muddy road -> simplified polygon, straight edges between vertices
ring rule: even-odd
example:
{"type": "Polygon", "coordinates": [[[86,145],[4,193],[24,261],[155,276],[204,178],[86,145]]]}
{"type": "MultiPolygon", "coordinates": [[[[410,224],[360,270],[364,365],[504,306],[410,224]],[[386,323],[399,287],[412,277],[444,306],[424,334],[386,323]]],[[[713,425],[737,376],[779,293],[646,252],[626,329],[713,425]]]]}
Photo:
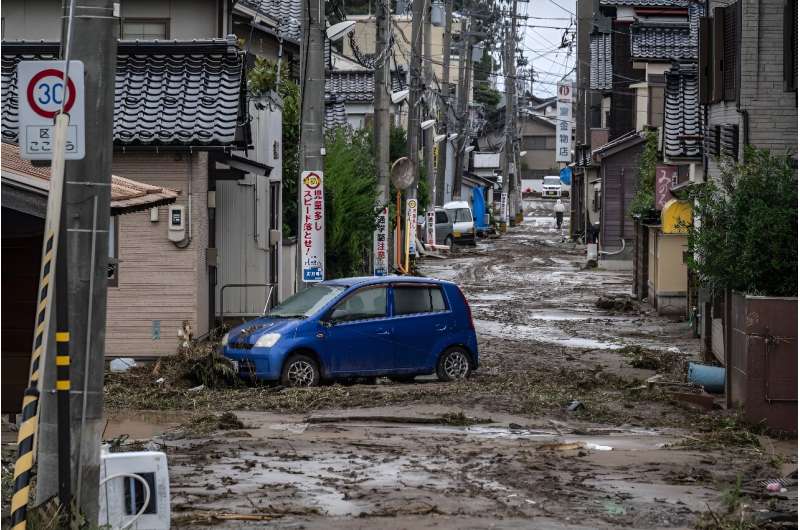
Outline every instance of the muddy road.
{"type": "Polygon", "coordinates": [[[785,476],[797,469],[796,440],[779,440],[745,429],[730,412],[701,410],[677,398],[668,385],[646,385],[647,378],[660,374],[662,381],[683,381],[686,360],[699,359],[699,347],[686,322],[656,316],[633,303],[619,312],[597,309],[598,296],[626,296],[630,290],[630,273],[581,269],[583,250],[559,239],[546,201],[529,202],[524,225],[445,260],[428,258],[419,267],[425,275],[458,281],[471,303],[480,341],[482,367],[466,382],[444,384],[425,377],[412,384],[336,385],[303,391],[260,387],[191,391],[163,380],[150,370],[108,379],[106,394],[110,420],[104,438],[129,435],[122,448],[151,447],[166,451],[169,459],[174,526],[325,528],[655,528],[718,527],[739,517],[746,504],[745,517],[773,521],[796,513],[796,478],[784,480],[784,491],[766,495],[761,481],[785,476]]]}

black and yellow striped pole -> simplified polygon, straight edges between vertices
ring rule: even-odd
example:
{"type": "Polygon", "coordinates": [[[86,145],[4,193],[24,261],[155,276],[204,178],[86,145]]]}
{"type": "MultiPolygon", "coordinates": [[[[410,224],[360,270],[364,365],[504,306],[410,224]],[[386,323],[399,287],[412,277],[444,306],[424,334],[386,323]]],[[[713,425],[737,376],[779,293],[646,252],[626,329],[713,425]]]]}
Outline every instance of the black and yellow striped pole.
{"type": "MultiPolygon", "coordinates": [[[[52,297],[61,217],[64,174],[64,156],[53,156],[45,228],[37,304],[28,388],[25,390],[22,409],[22,421],[18,434],[18,454],[14,470],[14,487],[11,502],[11,530],[25,530],[27,525],[27,508],[30,497],[30,484],[32,477],[38,425],[38,406],[45,367],[41,360],[49,344],[50,317],[52,312],[52,297]]],[[[54,141],[54,153],[64,153],[69,120],[67,114],[59,114],[56,118],[54,141]]]]}

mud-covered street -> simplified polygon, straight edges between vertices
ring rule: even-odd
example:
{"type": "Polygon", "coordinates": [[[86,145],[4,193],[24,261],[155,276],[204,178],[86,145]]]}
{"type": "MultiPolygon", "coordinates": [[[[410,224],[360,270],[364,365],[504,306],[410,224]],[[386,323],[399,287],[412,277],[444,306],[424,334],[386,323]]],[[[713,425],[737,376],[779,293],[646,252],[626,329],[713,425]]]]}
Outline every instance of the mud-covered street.
{"type": "Polygon", "coordinates": [[[109,420],[104,439],[122,441],[127,449],[144,446],[168,453],[174,526],[222,525],[232,527],[342,528],[653,528],[720,527],[739,518],[744,504],[748,519],[778,528],[786,517],[796,525],[796,441],[773,438],[739,424],[733,411],[707,410],[682,399],[692,389],[663,383],[685,381],[685,362],[699,358],[700,345],[687,323],[653,315],[634,302],[618,304],[617,309],[600,309],[595,304],[600,296],[624,299],[630,291],[630,273],[583,269],[583,250],[560,240],[546,201],[529,202],[524,225],[456,252],[454,258],[426,258],[419,264],[422,274],[458,282],[471,304],[480,341],[481,368],[466,382],[440,383],[431,376],[406,385],[379,380],[377,384],[334,385],[313,389],[258,387],[190,391],[165,381],[151,368],[108,378],[106,389],[109,420]],[[767,493],[763,481],[784,478],[782,492],[767,493]]]}

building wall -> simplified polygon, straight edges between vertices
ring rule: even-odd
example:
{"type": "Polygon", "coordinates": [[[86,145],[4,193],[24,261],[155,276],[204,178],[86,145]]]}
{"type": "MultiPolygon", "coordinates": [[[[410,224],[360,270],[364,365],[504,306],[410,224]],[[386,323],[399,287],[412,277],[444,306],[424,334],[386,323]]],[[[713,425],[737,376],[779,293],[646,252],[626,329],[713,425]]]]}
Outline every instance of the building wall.
{"type": "Polygon", "coordinates": [[[600,242],[603,250],[614,251],[620,249],[620,239],[624,239],[626,243],[626,251],[621,254],[607,257],[610,259],[630,259],[632,255],[631,247],[634,235],[633,222],[629,212],[638,181],[638,170],[639,160],[643,147],[643,142],[603,158],[601,165],[602,185],[602,195],[601,226],[600,242]]]}
{"type": "MultiPolygon", "coordinates": [[[[218,0],[127,0],[121,2],[121,17],[126,18],[162,18],[170,20],[169,31],[169,39],[198,39],[219,37],[218,24],[218,0]]],[[[61,19],[62,11],[61,2],[56,0],[7,0],[3,5],[2,15],[3,19],[4,40],[37,40],[58,41],[61,37],[61,19]]]]}
{"type": "MultiPolygon", "coordinates": [[[[797,97],[795,92],[785,92],[783,86],[783,22],[784,0],[741,0],[741,31],[739,93],[739,108],[748,113],[749,143],[756,147],[767,149],[776,154],[788,152],[797,155],[797,97]]],[[[739,152],[741,157],[745,146],[744,116],[739,112],[735,101],[708,105],[708,126],[720,124],[739,124],[739,152]]],[[[720,173],[718,162],[709,156],[708,176],[716,179],[720,173]]],[[[732,4],[732,0],[710,0],[710,10],[713,15],[713,8],[732,4]]]]}
{"type": "Polygon", "coordinates": [[[189,206],[189,174],[192,180],[191,205],[191,242],[186,249],[180,249],[168,240],[168,206],[159,207],[159,222],[150,222],[150,211],[119,216],[118,286],[108,288],[106,355],[114,357],[119,356],[145,357],[167,355],[175,352],[178,342],[176,334],[183,321],[190,320],[195,336],[205,333],[208,327],[208,282],[205,251],[208,246],[207,187],[207,154],[138,152],[134,153],[114,153],[113,173],[142,182],[171,188],[180,192],[176,204],[184,205],[188,216],[189,206]],[[154,338],[154,321],[160,325],[160,338],[154,338]]]}
{"type": "Polygon", "coordinates": [[[556,160],[555,137],[556,131],[555,127],[534,119],[520,119],[521,151],[527,151],[526,155],[521,158],[521,165],[524,161],[521,178],[532,178],[558,174],[558,164],[556,160]],[[536,137],[545,138],[545,149],[538,149],[531,147],[528,139],[536,137]]]}

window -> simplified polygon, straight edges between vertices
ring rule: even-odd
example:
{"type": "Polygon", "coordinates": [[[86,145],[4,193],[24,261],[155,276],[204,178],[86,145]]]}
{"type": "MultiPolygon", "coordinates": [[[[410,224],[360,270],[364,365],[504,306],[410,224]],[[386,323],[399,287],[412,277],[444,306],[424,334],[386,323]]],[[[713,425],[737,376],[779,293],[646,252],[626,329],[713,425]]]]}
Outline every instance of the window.
{"type": "Polygon", "coordinates": [[[119,262],[118,256],[119,248],[118,244],[119,238],[118,218],[113,215],[110,219],[108,234],[109,234],[108,247],[108,287],[118,287],[119,262]]]}
{"type": "Polygon", "coordinates": [[[121,22],[121,38],[124,40],[165,40],[169,38],[169,19],[148,19],[124,18],[121,22]]]}
{"type": "Polygon", "coordinates": [[[786,91],[797,91],[798,67],[798,7],[797,0],[785,0],[784,9],[783,48],[784,52],[783,56],[784,66],[784,87],[786,91]]]}
{"type": "Polygon", "coordinates": [[[705,104],[723,101],[735,101],[738,96],[738,68],[740,13],[740,3],[736,2],[725,7],[718,7],[713,10],[713,18],[701,17],[699,25],[699,47],[700,101],[705,104]]]}
{"type": "Polygon", "coordinates": [[[312,315],[337,297],[345,290],[345,286],[331,285],[324,285],[318,284],[298,292],[281,303],[272,309],[267,315],[271,317],[282,317],[286,318],[297,317],[307,317],[312,315]]]}
{"type": "Polygon", "coordinates": [[[439,287],[419,286],[395,286],[393,291],[394,293],[394,315],[403,315],[445,311],[446,307],[441,289],[439,287]]]}
{"type": "Polygon", "coordinates": [[[331,314],[331,319],[337,322],[341,322],[386,317],[387,296],[385,287],[368,287],[359,290],[352,294],[336,305],[331,314]]]}
{"type": "Polygon", "coordinates": [[[447,224],[449,223],[449,219],[445,211],[436,211],[436,224],[447,224]]]}
{"type": "Polygon", "coordinates": [[[458,208],[460,209],[450,210],[449,211],[454,218],[454,223],[463,222],[472,222],[473,220],[470,210],[467,208],[458,208]]]}

